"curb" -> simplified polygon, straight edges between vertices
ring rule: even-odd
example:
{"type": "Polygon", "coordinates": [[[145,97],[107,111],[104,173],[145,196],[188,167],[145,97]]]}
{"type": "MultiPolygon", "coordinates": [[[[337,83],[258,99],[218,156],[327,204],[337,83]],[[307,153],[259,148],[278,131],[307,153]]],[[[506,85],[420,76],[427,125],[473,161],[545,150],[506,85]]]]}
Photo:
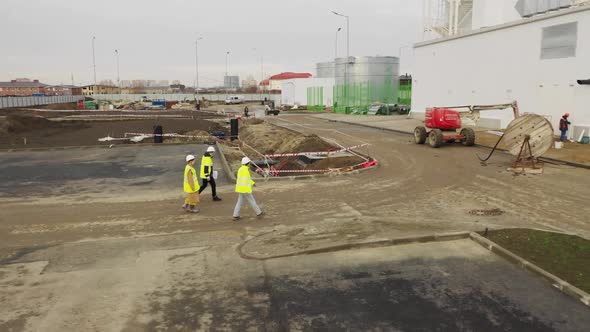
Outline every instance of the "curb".
{"type": "MultiPolygon", "coordinates": [[[[357,126],[379,130],[384,131],[407,135],[411,135],[414,133],[401,130],[392,129],[388,128],[382,128],[364,124],[349,122],[340,120],[328,119],[320,117],[312,116],[313,118],[330,122],[342,123],[357,126]]],[[[539,160],[548,162],[565,164],[566,165],[579,168],[590,169],[590,165],[573,162],[557,159],[546,157],[540,157],[539,160]]],[[[485,148],[490,150],[494,148],[485,145],[475,144],[475,146],[485,148]]],[[[498,148],[495,149],[502,152],[507,153],[507,150],[498,148]]]]}
{"type": "MultiPolygon", "coordinates": [[[[264,261],[273,259],[297,256],[319,254],[345,250],[373,248],[415,243],[442,242],[469,238],[471,232],[458,232],[456,233],[446,233],[430,235],[391,239],[383,239],[337,245],[314,249],[267,257],[261,257],[245,254],[242,249],[245,245],[249,243],[251,239],[246,241],[239,245],[237,249],[240,257],[244,259],[264,261]]],[[[261,235],[266,235],[270,233],[266,233],[261,235]]]]}
{"type": "MultiPolygon", "coordinates": [[[[375,240],[337,245],[291,253],[266,257],[259,257],[247,254],[243,252],[243,248],[254,238],[245,241],[238,246],[237,251],[240,257],[244,259],[263,261],[274,259],[306,255],[326,253],[345,250],[374,248],[415,243],[442,242],[463,239],[469,239],[479,245],[509,262],[529,272],[550,282],[552,286],[556,288],[561,292],[581,302],[590,308],[590,294],[589,294],[517,255],[512,252],[474,232],[458,232],[456,233],[446,233],[423,236],[419,236],[404,238],[375,240]]],[[[273,232],[260,235],[266,235],[273,232]]]]}
{"type": "Polygon", "coordinates": [[[556,288],[563,293],[581,301],[585,305],[590,307],[590,294],[574,286],[554,275],[546,271],[534,264],[524,259],[490,240],[472,232],[469,236],[471,240],[479,244],[483,247],[512,263],[548,281],[556,288]]]}
{"type": "Polygon", "coordinates": [[[222,167],[224,170],[227,176],[232,182],[236,182],[236,177],[231,170],[228,163],[224,153],[223,150],[222,145],[217,141],[215,142],[216,146],[219,152],[220,152],[220,156],[222,167]]]}

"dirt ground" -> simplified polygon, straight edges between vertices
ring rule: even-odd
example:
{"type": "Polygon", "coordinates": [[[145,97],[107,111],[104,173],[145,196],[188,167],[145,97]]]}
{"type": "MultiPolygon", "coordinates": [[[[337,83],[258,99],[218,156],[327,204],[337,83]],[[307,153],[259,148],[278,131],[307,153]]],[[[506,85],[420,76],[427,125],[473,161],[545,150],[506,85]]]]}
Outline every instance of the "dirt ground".
{"type": "Polygon", "coordinates": [[[500,262],[481,247],[474,253],[461,244],[446,247],[421,245],[380,250],[330,252],[322,255],[297,255],[302,252],[377,240],[452,232],[494,230],[517,227],[561,231],[590,239],[588,188],[590,173],[585,169],[549,164],[542,175],[516,175],[506,170],[512,157],[500,153],[484,167],[475,156],[489,150],[478,147],[449,146],[438,150],[414,144],[411,136],[321,120],[302,115],[272,117],[270,122],[307,135],[315,134],[346,146],[371,143],[360,151],[379,159],[379,167],[357,175],[286,181],[258,181],[253,194],[267,214],[260,219],[245,205],[238,223],[231,219],[237,196],[232,182],[220,183],[217,189],[222,201],[212,202],[210,188],[203,192],[199,215],[182,212],[182,155],[192,150],[190,145],[135,146],[53,152],[0,152],[2,178],[32,189],[15,198],[7,185],[0,206],[0,330],[105,330],[110,331],[230,329],[234,328],[311,330],[338,324],[354,330],[433,329],[427,322],[445,323],[450,331],[470,326],[472,330],[493,330],[499,326],[516,331],[578,331],[588,324],[588,308],[531,275],[500,262]],[[251,260],[241,255],[264,257],[292,254],[292,259],[251,260]],[[97,178],[89,183],[79,178],[87,173],[97,178]],[[58,171],[68,175],[64,179],[51,176],[58,171]],[[487,215],[471,211],[503,211],[487,215]],[[71,173],[69,166],[85,172],[71,173]]]}
{"type": "Polygon", "coordinates": [[[217,117],[210,115],[195,114],[188,118],[137,119],[132,118],[87,120],[82,119],[60,120],[51,117],[51,112],[48,116],[34,115],[17,115],[13,113],[0,120],[0,149],[28,148],[96,145],[108,143],[100,143],[97,139],[108,136],[122,138],[125,133],[153,133],[153,129],[156,124],[163,126],[164,133],[184,133],[197,130],[201,132],[228,131],[221,121],[212,121],[217,117]]]}

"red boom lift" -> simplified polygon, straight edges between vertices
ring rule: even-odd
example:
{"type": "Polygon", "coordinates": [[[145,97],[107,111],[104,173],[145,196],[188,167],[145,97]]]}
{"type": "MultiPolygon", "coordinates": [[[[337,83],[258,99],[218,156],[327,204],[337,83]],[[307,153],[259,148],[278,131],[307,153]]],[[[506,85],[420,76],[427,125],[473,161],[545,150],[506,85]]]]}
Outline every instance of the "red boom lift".
{"type": "Polygon", "coordinates": [[[497,110],[512,108],[515,118],[519,118],[519,109],[516,101],[510,104],[481,105],[427,108],[425,118],[425,126],[419,126],[415,128],[414,135],[416,144],[423,144],[428,140],[429,145],[434,148],[442,146],[445,142],[449,143],[460,142],[466,146],[473,146],[475,143],[475,131],[471,128],[462,128],[462,117],[469,118],[476,123],[480,120],[480,111],[497,110]],[[426,128],[431,129],[429,132],[426,128]]]}

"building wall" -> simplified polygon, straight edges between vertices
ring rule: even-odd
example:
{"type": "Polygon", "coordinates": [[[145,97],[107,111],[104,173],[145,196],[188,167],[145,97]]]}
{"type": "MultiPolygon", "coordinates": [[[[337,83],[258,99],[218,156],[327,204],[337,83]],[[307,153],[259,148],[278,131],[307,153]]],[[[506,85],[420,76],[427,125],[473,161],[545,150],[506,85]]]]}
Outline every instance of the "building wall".
{"type": "Polygon", "coordinates": [[[30,96],[34,94],[44,94],[45,92],[43,88],[37,87],[0,87],[0,96],[30,96]]]}
{"type": "Polygon", "coordinates": [[[297,79],[281,80],[282,85],[280,86],[281,94],[281,105],[308,105],[308,88],[323,88],[323,98],[324,106],[332,106],[333,102],[333,93],[335,82],[335,78],[309,78],[305,79],[297,79]]]}
{"type": "Polygon", "coordinates": [[[474,0],[473,3],[472,30],[478,29],[502,24],[522,19],[515,8],[515,6],[518,0],[474,0]]]}
{"type": "Polygon", "coordinates": [[[281,91],[283,85],[285,81],[292,81],[290,80],[270,80],[269,83],[269,90],[272,91],[281,91]]]}
{"type": "MultiPolygon", "coordinates": [[[[580,79],[590,79],[590,7],[583,7],[535,17],[515,23],[488,29],[463,36],[422,43],[415,45],[415,66],[412,99],[412,112],[421,117],[427,107],[506,103],[514,100],[519,101],[521,112],[536,113],[546,116],[556,129],[562,113],[568,112],[572,114],[571,120],[574,125],[590,124],[590,86],[577,85],[576,81],[580,79]],[[541,59],[541,47],[543,28],[577,21],[577,45],[575,57],[552,59],[541,59]]],[[[481,125],[502,127],[506,127],[512,119],[511,111],[488,111],[483,113],[481,125]]]]}

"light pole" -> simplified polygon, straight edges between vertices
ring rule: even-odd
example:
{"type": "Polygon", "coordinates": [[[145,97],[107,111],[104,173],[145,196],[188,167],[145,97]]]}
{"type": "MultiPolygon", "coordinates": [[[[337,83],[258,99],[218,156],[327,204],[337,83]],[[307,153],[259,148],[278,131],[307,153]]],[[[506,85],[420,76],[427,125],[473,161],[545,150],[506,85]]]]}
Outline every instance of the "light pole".
{"type": "Polygon", "coordinates": [[[226,54],[226,70],[225,74],[224,83],[226,86],[226,100],[228,97],[228,90],[231,85],[231,82],[229,76],[229,59],[230,51],[227,51],[226,54]]]}
{"type": "Polygon", "coordinates": [[[348,92],[349,87],[348,86],[349,82],[348,81],[348,68],[350,60],[350,31],[349,16],[338,13],[339,12],[332,11],[333,14],[338,16],[343,17],[346,19],[347,31],[347,55],[345,63],[345,75],[344,82],[345,80],[344,88],[345,108],[345,112],[349,103],[348,92]]]}
{"type": "MultiPolygon", "coordinates": [[[[262,84],[261,86],[263,79],[264,81],[264,67],[263,56],[264,55],[260,54],[261,73],[261,79],[259,84],[260,88],[260,99],[262,102],[262,95],[263,93],[262,88],[262,84]]],[[[255,48],[251,49],[256,52],[259,51],[255,48]]]]}
{"type": "Polygon", "coordinates": [[[96,89],[97,80],[96,75],[96,71],[95,54],[95,41],[96,37],[94,36],[92,36],[92,43],[93,61],[94,79],[94,84],[96,89]]]}
{"type": "Polygon", "coordinates": [[[199,103],[199,75],[198,56],[198,42],[204,38],[202,37],[200,37],[196,39],[195,44],[195,65],[196,71],[195,88],[195,92],[197,100],[196,102],[199,103]]]}
{"type": "Polygon", "coordinates": [[[119,57],[119,50],[117,49],[115,49],[116,58],[117,66],[117,83],[119,90],[119,94],[121,94],[121,90],[120,75],[119,57]]]}
{"type": "Polygon", "coordinates": [[[343,28],[339,27],[336,32],[335,43],[335,59],[339,58],[338,57],[338,34],[342,29],[343,28]]]}

